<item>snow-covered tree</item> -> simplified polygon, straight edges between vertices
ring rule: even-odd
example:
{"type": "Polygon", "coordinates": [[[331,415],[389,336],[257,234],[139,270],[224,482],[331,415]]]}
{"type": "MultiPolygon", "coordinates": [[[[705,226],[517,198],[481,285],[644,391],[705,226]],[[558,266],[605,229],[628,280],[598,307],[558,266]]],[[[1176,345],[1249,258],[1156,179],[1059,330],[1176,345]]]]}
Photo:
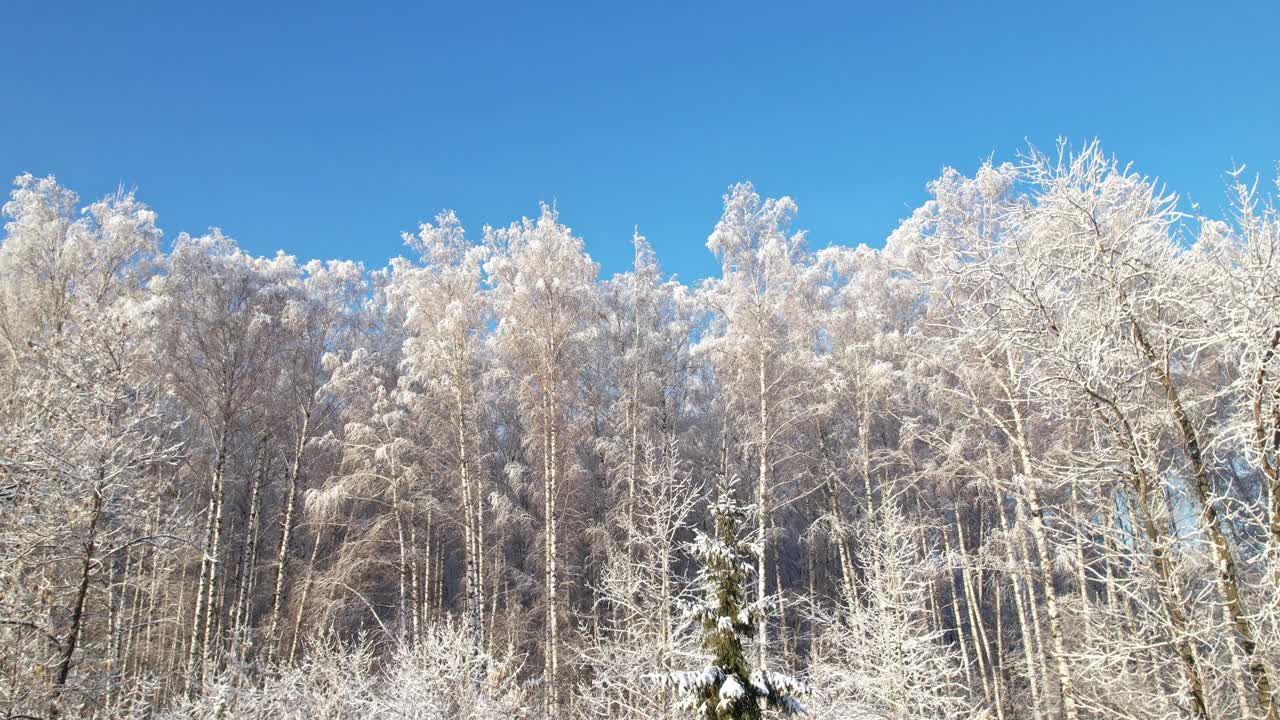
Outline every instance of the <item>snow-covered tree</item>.
{"type": "MultiPolygon", "coordinates": [[[[285,431],[287,445],[287,474],[280,512],[280,526],[265,634],[269,657],[279,652],[292,542],[294,538],[299,496],[303,489],[308,447],[325,432],[332,432],[340,405],[325,358],[349,356],[360,322],[361,299],[366,288],[363,267],[356,263],[336,261],[325,263],[311,261],[304,266],[300,287],[290,297],[282,313],[281,330],[285,337],[279,357],[281,368],[276,404],[285,431]]],[[[256,541],[255,528],[249,528],[250,539],[256,541]]],[[[247,604],[252,602],[252,588],[248,588],[247,604]]]]}
{"type": "Polygon", "coordinates": [[[945,641],[946,630],[935,626],[928,604],[933,578],[939,564],[937,556],[921,557],[919,537],[925,529],[912,526],[892,501],[879,508],[877,523],[860,527],[858,543],[865,569],[857,597],[846,598],[842,606],[824,611],[816,623],[823,628],[816,641],[811,674],[815,697],[810,705],[814,718],[906,720],[913,719],[948,720],[983,716],[970,696],[957,649],[945,641]]]}
{"type": "Polygon", "coordinates": [[[38,181],[24,175],[5,210],[12,219],[0,251],[0,286],[4,287],[7,338],[22,344],[0,404],[0,544],[0,640],[4,648],[0,674],[0,705],[10,713],[55,717],[106,701],[123,679],[122,656],[133,633],[121,614],[131,598],[135,608],[144,588],[137,571],[144,561],[155,564],[158,548],[170,550],[183,541],[178,517],[161,517],[162,483],[182,457],[182,441],[173,409],[149,369],[143,320],[136,311],[140,264],[155,247],[154,213],[122,193],[89,207],[81,219],[74,219],[75,197],[48,178],[38,181]],[[14,291],[24,292],[29,305],[18,305],[14,291]]]}
{"type": "Polygon", "coordinates": [[[544,204],[538,220],[525,219],[520,223],[485,233],[492,253],[485,267],[492,288],[493,308],[499,320],[491,339],[506,368],[520,407],[522,420],[535,432],[524,440],[530,451],[540,456],[545,621],[544,675],[546,715],[554,718],[559,710],[559,670],[561,613],[559,526],[562,497],[569,494],[566,477],[574,467],[572,434],[577,386],[586,338],[593,330],[589,322],[596,302],[595,283],[599,268],[584,251],[582,241],[560,222],[556,210],[544,204]]]}
{"type": "Polygon", "coordinates": [[[405,355],[405,400],[422,425],[430,427],[435,435],[451,439],[438,444],[443,454],[442,461],[453,466],[456,477],[452,503],[459,511],[465,581],[467,624],[476,648],[484,645],[485,572],[485,489],[478,445],[484,357],[484,327],[489,315],[483,285],[483,266],[489,247],[468,243],[457,215],[448,210],[436,216],[436,225],[423,223],[417,235],[404,234],[406,244],[418,252],[422,265],[397,264],[391,292],[403,307],[406,326],[405,355]]]}
{"type": "MultiPolygon", "coordinates": [[[[762,199],[749,182],[734,185],[724,197],[724,211],[706,244],[722,263],[722,277],[707,279],[699,290],[700,299],[711,311],[711,327],[697,348],[711,358],[719,382],[727,393],[723,433],[729,434],[729,423],[735,423],[743,458],[754,463],[755,542],[759,549],[755,579],[757,600],[767,597],[769,532],[776,490],[789,484],[777,475],[782,461],[794,451],[783,443],[794,434],[796,424],[811,412],[812,370],[818,344],[816,323],[826,299],[820,282],[823,275],[807,248],[803,232],[791,233],[790,225],[798,209],[792,198],[762,199]]],[[[767,621],[762,614],[757,632],[760,638],[758,662],[768,663],[767,621]]]]}
{"type": "Polygon", "coordinates": [[[603,618],[580,651],[583,679],[578,694],[577,709],[580,717],[649,718],[677,718],[682,712],[668,691],[653,692],[652,674],[654,666],[670,671],[677,653],[693,651],[696,639],[688,626],[676,626],[673,612],[685,592],[678,566],[679,538],[689,528],[690,520],[701,501],[703,489],[695,484],[674,445],[663,448],[648,446],[643,450],[635,488],[634,502],[624,521],[624,537],[611,547],[596,592],[603,618]]]}
{"type": "Polygon", "coordinates": [[[196,687],[202,678],[207,660],[220,654],[225,597],[227,480],[235,455],[252,449],[257,428],[248,425],[275,382],[270,368],[280,348],[279,322],[282,310],[299,278],[295,259],[281,254],[272,259],[256,258],[242,251],[233,240],[216,231],[205,237],[180,236],[150,285],[146,310],[154,329],[158,355],[155,369],[180,400],[193,425],[192,433],[201,439],[199,460],[190,470],[201,469],[207,481],[203,548],[200,554],[188,644],[187,682],[196,687]]]}
{"type": "Polygon", "coordinates": [[[736,482],[731,479],[721,481],[710,509],[714,525],[714,533],[699,532],[690,549],[700,567],[695,583],[701,597],[686,604],[685,619],[699,626],[707,662],[701,669],[672,671],[656,675],[662,685],[673,689],[683,696],[684,707],[705,720],[744,720],[761,717],[765,709],[775,709],[787,715],[803,713],[803,707],[796,698],[806,687],[790,676],[750,663],[748,650],[761,616],[771,610],[771,598],[750,600],[749,584],[760,549],[758,545],[741,538],[740,526],[751,517],[754,507],[740,505],[734,494],[736,482]]]}

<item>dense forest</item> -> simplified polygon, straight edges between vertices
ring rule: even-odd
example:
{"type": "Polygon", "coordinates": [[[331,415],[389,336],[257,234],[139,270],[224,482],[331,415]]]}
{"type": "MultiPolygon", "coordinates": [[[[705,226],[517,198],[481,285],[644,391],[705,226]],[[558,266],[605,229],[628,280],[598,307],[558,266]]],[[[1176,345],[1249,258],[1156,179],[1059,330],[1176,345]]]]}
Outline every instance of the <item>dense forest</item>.
{"type": "Polygon", "coordinates": [[[761,197],[748,183],[731,186],[706,243],[721,273],[689,286],[665,274],[644,236],[634,236],[634,269],[606,279],[554,206],[512,224],[468,234],[449,210],[404,237],[405,255],[385,267],[248,254],[221,232],[165,238],[150,207],[125,190],[88,204],[50,177],[18,176],[8,199],[0,255],[0,718],[672,718],[1139,720],[1280,718],[1280,213],[1244,172],[1229,173],[1216,217],[1188,206],[1160,184],[1089,144],[984,163],[971,178],[949,169],[928,185],[929,198],[877,247],[816,244],[794,228],[795,202],[761,197]]]}

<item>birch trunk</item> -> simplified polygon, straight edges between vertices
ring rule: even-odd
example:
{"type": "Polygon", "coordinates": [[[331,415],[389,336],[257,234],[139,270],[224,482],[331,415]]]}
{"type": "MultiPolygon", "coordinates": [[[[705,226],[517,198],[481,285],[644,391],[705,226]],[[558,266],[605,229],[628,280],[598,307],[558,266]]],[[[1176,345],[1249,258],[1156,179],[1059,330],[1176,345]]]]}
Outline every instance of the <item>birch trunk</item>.
{"type": "Polygon", "coordinates": [[[218,584],[221,549],[222,524],[225,493],[225,447],[220,447],[216,475],[215,511],[212,521],[212,539],[210,550],[208,581],[205,596],[203,637],[200,644],[200,679],[202,686],[207,672],[207,658],[216,639],[214,628],[220,617],[219,588],[218,584]]]}
{"type": "Polygon", "coordinates": [[[1132,327],[1135,340],[1166,393],[1171,413],[1182,439],[1182,448],[1190,467],[1192,478],[1191,489],[1202,510],[1202,524],[1208,536],[1214,553],[1215,578],[1229,620],[1234,625],[1254,683],[1257,702],[1267,720],[1280,720],[1280,712],[1273,701],[1273,687],[1269,671],[1259,651],[1256,634],[1240,593],[1236,559],[1222,528],[1223,522],[1217,511],[1210,477],[1202,454],[1199,436],[1182,402],[1176,385],[1145,336],[1137,321],[1133,320],[1132,327]]]}
{"type": "Polygon", "coordinates": [[[303,414],[301,427],[296,442],[290,470],[289,483],[284,506],[281,535],[276,558],[276,569],[272,593],[272,600],[268,634],[268,661],[272,660],[279,649],[280,639],[279,633],[290,544],[295,523],[301,466],[303,460],[306,440],[309,433],[311,414],[309,411],[303,414]]]}
{"type": "MultiPolygon", "coordinates": [[[[971,687],[973,683],[972,663],[961,614],[958,607],[961,602],[961,595],[955,577],[955,570],[948,565],[945,567],[951,594],[951,600],[950,607],[954,626],[961,652],[962,661],[966,679],[966,685],[971,687]]],[[[940,532],[945,556],[950,557],[951,553],[948,537],[944,527],[940,532]]]]}
{"type": "Polygon", "coordinates": [[[558,717],[559,698],[558,693],[558,610],[557,524],[556,520],[558,484],[558,439],[557,428],[558,418],[557,395],[553,385],[549,401],[549,450],[547,458],[548,468],[546,493],[547,497],[547,591],[548,595],[547,616],[549,639],[547,666],[549,673],[549,718],[558,717]]]}
{"type": "Polygon", "coordinates": [[[430,616],[429,612],[431,600],[433,569],[433,515],[432,510],[428,509],[425,531],[425,556],[423,561],[422,578],[422,594],[419,615],[425,623],[430,616]]]}
{"type": "Polygon", "coordinates": [[[1003,637],[1004,633],[1003,616],[1003,591],[997,574],[993,578],[994,587],[995,639],[996,649],[995,666],[995,687],[996,699],[995,706],[998,720],[1004,720],[1004,688],[1005,676],[1004,657],[1005,653],[1003,637]]]}
{"type": "Polygon", "coordinates": [[[483,549],[480,543],[480,530],[482,518],[482,502],[477,488],[473,487],[470,469],[466,426],[467,410],[464,384],[465,374],[460,370],[455,376],[455,426],[457,446],[458,469],[463,498],[464,530],[464,560],[466,568],[466,586],[467,622],[472,642],[477,649],[483,647],[483,588],[480,565],[480,557],[483,549]]]}
{"type": "Polygon", "coordinates": [[[210,481],[210,498],[206,510],[205,540],[194,602],[193,618],[189,643],[186,679],[189,691],[193,693],[199,684],[198,672],[202,672],[204,655],[209,632],[207,606],[212,604],[210,597],[213,587],[213,579],[216,575],[217,552],[221,507],[222,477],[226,451],[226,430],[225,424],[218,437],[214,468],[210,481]],[[203,624],[205,632],[203,642],[200,633],[203,624]]]}
{"type": "MultiPolygon", "coordinates": [[[[765,351],[762,344],[758,353],[759,427],[759,468],[755,498],[757,526],[756,531],[756,542],[758,549],[757,578],[757,599],[763,602],[767,595],[766,580],[767,514],[769,456],[768,452],[770,419],[767,392],[766,366],[765,351]]],[[[761,669],[767,667],[768,651],[768,621],[765,613],[760,613],[757,622],[757,633],[758,663],[761,669]]]]}
{"type": "Polygon", "coordinates": [[[859,402],[860,407],[859,426],[858,434],[861,465],[864,484],[866,516],[869,520],[875,516],[875,503],[870,454],[870,426],[871,422],[870,401],[867,396],[868,390],[864,388],[860,393],[859,402]]]}
{"type": "MultiPolygon", "coordinates": [[[[1015,557],[1010,530],[1002,503],[998,503],[998,511],[1002,529],[1007,537],[1004,543],[1005,560],[1010,570],[1015,605],[1023,646],[1023,653],[1027,666],[1027,673],[1029,688],[1032,700],[1031,709],[1033,720],[1041,720],[1041,710],[1042,704],[1040,694],[1039,672],[1036,660],[1039,655],[1036,650],[1037,646],[1029,625],[1029,619],[1020,587],[1024,582],[1021,565],[1015,557]]],[[[1034,604],[1034,593],[1029,600],[1034,604]]]]}
{"type": "Polygon", "coordinates": [[[835,474],[831,473],[826,482],[828,509],[833,527],[833,539],[835,543],[840,570],[841,586],[845,604],[851,608],[856,601],[853,566],[848,547],[847,534],[844,521],[839,505],[835,474]]]}
{"type": "Polygon", "coordinates": [[[1072,515],[1077,525],[1074,534],[1074,544],[1077,578],[1077,583],[1081,604],[1081,612],[1087,627],[1091,612],[1091,604],[1088,588],[1088,575],[1085,551],[1084,532],[1084,517],[1081,513],[1075,484],[1073,483],[1071,489],[1071,507],[1072,515]]]}
{"type": "MultiPolygon", "coordinates": [[[[1135,495],[1138,512],[1137,522],[1151,547],[1152,568],[1156,574],[1161,604],[1169,621],[1172,635],[1176,638],[1174,644],[1182,662],[1188,695],[1193,713],[1202,720],[1210,720],[1211,715],[1198,658],[1194,648],[1187,639],[1187,620],[1183,611],[1180,592],[1165,550],[1165,535],[1157,528],[1151,514],[1150,482],[1141,462],[1137,438],[1126,417],[1114,403],[1099,395],[1093,396],[1110,411],[1112,428],[1127,446],[1129,467],[1129,482],[1135,495]]],[[[1127,620],[1132,627],[1130,605],[1127,599],[1121,598],[1127,620]]],[[[1116,521],[1113,513],[1110,521],[1116,521]]]]}
{"type": "Polygon", "coordinates": [[[410,613],[412,617],[412,644],[417,645],[422,639],[422,625],[425,620],[422,610],[420,594],[419,567],[419,548],[417,528],[417,523],[411,519],[409,526],[410,535],[409,542],[410,553],[409,562],[409,585],[411,595],[409,601],[410,613]]]}
{"type": "Polygon", "coordinates": [[[1269,529],[1273,546],[1280,549],[1280,470],[1274,462],[1275,454],[1280,451],[1280,410],[1275,404],[1280,388],[1273,392],[1270,423],[1270,429],[1263,417],[1263,402],[1267,369],[1280,347],[1280,326],[1275,326],[1254,375],[1252,409],[1254,424],[1254,438],[1260,454],[1259,466],[1268,482],[1269,529]]]}
{"type": "Polygon", "coordinates": [[[981,607],[974,588],[975,582],[969,564],[964,539],[959,520],[960,516],[959,510],[956,509],[957,522],[955,527],[961,576],[970,624],[971,637],[975,651],[977,667],[981,680],[985,697],[989,703],[994,699],[992,688],[988,676],[989,652],[984,625],[981,615],[981,607]]]}
{"type": "Polygon", "coordinates": [[[1067,720],[1077,720],[1078,714],[1074,694],[1074,685],[1066,655],[1061,616],[1054,587],[1049,549],[1043,522],[1043,511],[1038,493],[1029,480],[1024,486],[1031,531],[1039,560],[1040,579],[1048,617],[1051,647],[1058,677],[1063,707],[1063,717],[1067,720]]]}
{"type": "Polygon", "coordinates": [[[265,483],[266,469],[265,439],[257,454],[256,466],[251,485],[249,515],[246,531],[246,539],[247,547],[242,555],[240,578],[240,592],[235,612],[233,632],[241,643],[248,641],[247,634],[250,625],[254,594],[256,584],[258,543],[260,530],[261,501],[265,483]]]}
{"type": "Polygon", "coordinates": [[[291,666],[295,661],[300,643],[302,620],[308,598],[313,582],[315,567],[321,540],[321,529],[317,528],[310,557],[306,576],[298,603],[288,656],[288,662],[291,666]]]}
{"type": "MultiPolygon", "coordinates": [[[[86,603],[88,596],[93,566],[97,559],[97,530],[102,511],[102,498],[100,493],[95,491],[92,496],[88,531],[84,546],[84,557],[81,567],[81,572],[67,636],[64,642],[50,699],[50,718],[56,719],[61,715],[60,698],[66,686],[80,639],[84,622],[86,603]]],[[[98,475],[100,485],[106,471],[100,467],[98,475]]]]}
{"type": "Polygon", "coordinates": [[[1062,624],[1053,581],[1051,559],[1043,519],[1043,510],[1038,490],[1035,483],[1028,436],[1019,403],[1014,399],[1012,391],[1017,381],[1016,361],[1012,352],[1007,350],[1006,355],[1010,386],[1008,401],[1013,418],[1015,434],[1014,443],[1017,449],[1023,472],[1022,488],[1030,518],[1030,528],[1039,558],[1040,577],[1043,588],[1049,623],[1050,638],[1059,681],[1063,715],[1066,720],[1079,720],[1073,681],[1066,655],[1062,624]]]}
{"type": "Polygon", "coordinates": [[[397,535],[397,544],[399,560],[398,571],[398,596],[399,600],[398,615],[399,640],[404,641],[408,636],[412,623],[412,610],[409,604],[409,582],[410,572],[409,565],[411,556],[408,550],[408,541],[404,519],[404,515],[399,496],[398,488],[393,488],[393,511],[395,515],[397,535]]]}

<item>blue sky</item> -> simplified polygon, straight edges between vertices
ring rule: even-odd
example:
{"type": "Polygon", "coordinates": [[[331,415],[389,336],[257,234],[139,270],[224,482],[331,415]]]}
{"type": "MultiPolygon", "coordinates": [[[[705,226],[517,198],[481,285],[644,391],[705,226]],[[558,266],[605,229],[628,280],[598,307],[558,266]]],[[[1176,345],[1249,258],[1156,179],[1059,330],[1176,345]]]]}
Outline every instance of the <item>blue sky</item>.
{"type": "Polygon", "coordinates": [[[377,267],[403,250],[398,236],[447,206],[457,210],[471,234],[536,212],[539,200],[553,201],[608,274],[627,268],[633,225],[649,237],[666,269],[690,280],[717,270],[704,244],[729,183],[751,179],[764,194],[794,196],[813,245],[879,243],[925,196],[924,185],[948,164],[969,172],[988,154],[1009,159],[1028,140],[1049,148],[1057,137],[1101,138],[1106,149],[1215,212],[1223,204],[1222,175],[1234,160],[1271,178],[1280,155],[1280,3],[792,3],[404,3],[58,3],[27,0],[0,11],[0,42],[6,58],[0,115],[0,174],[53,174],[89,199],[125,184],[158,211],[167,236],[219,226],[253,252],[361,259],[377,267]]]}

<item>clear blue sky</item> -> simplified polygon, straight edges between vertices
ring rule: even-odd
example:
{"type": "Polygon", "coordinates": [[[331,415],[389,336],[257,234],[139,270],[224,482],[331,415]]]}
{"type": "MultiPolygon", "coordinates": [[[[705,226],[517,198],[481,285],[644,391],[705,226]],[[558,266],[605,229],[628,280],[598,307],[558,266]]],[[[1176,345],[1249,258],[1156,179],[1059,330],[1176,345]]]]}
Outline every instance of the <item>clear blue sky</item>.
{"type": "Polygon", "coordinates": [[[336,4],[208,3],[50,2],[23,0],[0,9],[0,45],[6,55],[0,119],[0,174],[52,174],[90,199],[123,183],[156,209],[168,237],[217,225],[254,252],[362,259],[376,267],[403,250],[398,237],[445,206],[456,209],[471,233],[536,213],[538,200],[553,200],[608,273],[626,268],[633,225],[649,236],[666,268],[689,280],[715,271],[704,243],[729,183],[751,179],[764,194],[794,196],[814,245],[878,243],[924,198],[924,185],[946,164],[971,173],[982,156],[1011,157],[1026,139],[1050,148],[1056,137],[1101,138],[1107,149],[1211,209],[1222,206],[1221,176],[1234,160],[1272,177],[1280,152],[1280,3],[898,3],[806,5],[791,2],[581,3],[336,4]]]}

